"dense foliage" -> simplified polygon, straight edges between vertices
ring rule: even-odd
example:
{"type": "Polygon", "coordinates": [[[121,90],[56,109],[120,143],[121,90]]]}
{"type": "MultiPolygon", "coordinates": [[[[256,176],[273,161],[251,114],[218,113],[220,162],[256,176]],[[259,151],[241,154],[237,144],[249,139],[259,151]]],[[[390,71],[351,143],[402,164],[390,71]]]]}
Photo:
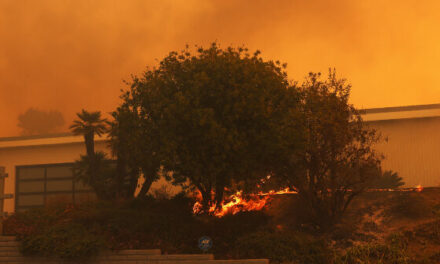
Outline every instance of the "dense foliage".
{"type": "Polygon", "coordinates": [[[207,48],[199,47],[194,51],[188,48],[178,52],[172,52],[162,60],[157,68],[148,69],[139,77],[133,77],[128,90],[123,92],[121,105],[112,114],[114,119],[110,124],[111,147],[117,164],[112,173],[104,167],[104,158],[93,151],[93,136],[104,131],[105,123],[98,112],[82,111],[71,128],[75,133],[84,135],[88,157],[83,157],[75,170],[80,178],[92,185],[100,198],[132,198],[140,176],[144,178],[138,197],[146,197],[151,185],[162,175],[174,183],[195,189],[201,194],[202,212],[208,213],[208,208],[221,206],[225,193],[240,190],[245,192],[289,188],[297,191],[310,221],[321,228],[330,226],[339,221],[353,199],[374,184],[399,184],[397,175],[381,174],[381,155],[374,150],[374,145],[382,139],[379,134],[365,125],[358,110],[349,101],[351,86],[343,79],[337,78],[335,71],[330,70],[328,78],[323,79],[319,73],[310,73],[302,84],[288,81],[285,65],[261,58],[259,50],[251,55],[246,48],[221,48],[215,43],[207,48]]]}
{"type": "Polygon", "coordinates": [[[200,253],[197,244],[198,239],[204,235],[210,236],[216,242],[212,253],[222,257],[235,257],[231,247],[238,237],[251,233],[268,226],[268,218],[263,212],[248,212],[222,218],[217,218],[210,216],[193,216],[192,211],[192,200],[180,195],[171,199],[158,200],[151,198],[123,202],[116,204],[112,202],[105,202],[89,203],[75,206],[71,205],[59,205],[17,213],[5,220],[5,233],[9,235],[16,235],[22,243],[21,250],[25,255],[50,256],[66,259],[79,259],[89,257],[98,254],[100,250],[115,249],[159,248],[165,253],[200,253]]]}
{"type": "Polygon", "coordinates": [[[189,182],[201,192],[204,208],[214,204],[219,206],[223,198],[225,187],[231,187],[233,182],[256,181],[270,174],[286,148],[296,149],[294,142],[299,142],[295,136],[292,115],[287,115],[291,109],[295,108],[299,97],[295,89],[291,89],[282,65],[277,62],[263,60],[258,51],[253,54],[242,48],[232,48],[222,49],[215,43],[208,48],[198,48],[194,55],[189,48],[179,52],[172,52],[161,61],[158,68],[149,69],[140,77],[134,77],[130,89],[122,96],[123,104],[112,114],[115,118],[112,135],[115,153],[123,158],[126,166],[143,172],[146,182],[150,183],[156,179],[159,170],[169,176],[172,171],[172,178],[175,183],[189,182]],[[292,141],[288,146],[280,131],[289,130],[292,141]]]}
{"type": "MultiPolygon", "coordinates": [[[[379,174],[382,156],[375,151],[373,147],[380,139],[380,135],[373,129],[368,128],[363,121],[358,110],[348,102],[351,86],[347,84],[344,79],[337,78],[335,71],[330,71],[327,79],[322,79],[320,74],[311,73],[302,85],[297,86],[301,93],[300,111],[302,115],[301,121],[297,125],[301,128],[303,149],[278,167],[275,173],[276,177],[289,187],[298,190],[300,196],[312,219],[321,227],[329,226],[339,220],[353,199],[365,190],[379,174]]],[[[288,137],[296,136],[289,133],[288,137]]]]}
{"type": "MultiPolygon", "coordinates": [[[[213,247],[209,253],[213,253],[216,259],[259,258],[268,258],[274,263],[327,263],[331,264],[392,263],[438,263],[440,242],[439,219],[422,219],[417,223],[401,227],[403,217],[396,220],[394,215],[383,214],[383,220],[373,219],[366,209],[371,209],[373,204],[380,205],[379,212],[388,207],[383,203],[389,198],[387,193],[379,192],[381,198],[376,195],[376,200],[367,195],[361,198],[365,204],[353,213],[361,213],[361,217],[354,220],[350,218],[330,233],[315,232],[300,225],[292,225],[267,210],[262,211],[244,212],[219,218],[205,215],[193,215],[191,208],[194,201],[180,195],[171,199],[155,199],[149,196],[145,199],[120,202],[98,202],[79,205],[55,205],[45,208],[19,212],[7,218],[4,224],[5,235],[17,235],[21,243],[21,251],[27,255],[56,257],[69,260],[74,259],[82,262],[104,250],[115,249],[159,248],[165,253],[201,253],[196,244],[200,237],[206,235],[214,239],[213,247]],[[394,232],[400,222],[399,233],[394,232]],[[382,230],[387,224],[390,230],[382,230]],[[417,255],[423,252],[423,258],[417,255]]],[[[285,202],[289,197],[280,197],[278,202],[285,202]]],[[[392,192],[392,196],[399,198],[400,194],[392,192]]],[[[431,201],[424,199],[425,203],[432,205],[431,201]]],[[[425,199],[431,196],[424,194],[425,199]]]]}
{"type": "Polygon", "coordinates": [[[45,111],[33,108],[29,108],[23,113],[18,116],[18,122],[17,126],[21,129],[21,134],[26,136],[33,135],[40,135],[53,133],[60,132],[60,130],[65,123],[64,117],[61,112],[57,111],[45,111]]]}
{"type": "Polygon", "coordinates": [[[371,188],[384,189],[395,189],[400,187],[404,185],[405,184],[403,181],[402,177],[398,176],[398,174],[399,173],[388,170],[381,173],[381,174],[378,178],[374,180],[370,186],[371,188]]]}

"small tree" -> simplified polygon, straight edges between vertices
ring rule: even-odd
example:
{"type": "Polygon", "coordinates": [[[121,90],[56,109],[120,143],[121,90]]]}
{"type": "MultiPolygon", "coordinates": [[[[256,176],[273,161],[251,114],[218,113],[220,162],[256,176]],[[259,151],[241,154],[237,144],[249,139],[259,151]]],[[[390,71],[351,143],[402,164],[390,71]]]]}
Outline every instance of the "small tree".
{"type": "Polygon", "coordinates": [[[89,112],[83,109],[80,113],[77,113],[78,119],[74,121],[70,128],[75,135],[83,135],[86,145],[87,155],[91,157],[95,154],[94,145],[94,138],[95,134],[101,136],[106,130],[106,124],[107,120],[105,118],[101,118],[101,112],[97,111],[93,112],[89,112]]]}
{"type": "Polygon", "coordinates": [[[58,111],[44,111],[33,108],[29,108],[26,112],[18,116],[18,125],[22,130],[22,135],[39,135],[52,133],[59,132],[59,129],[63,126],[65,122],[62,114],[58,111]]]}
{"type": "Polygon", "coordinates": [[[380,176],[375,180],[374,180],[370,186],[370,188],[383,189],[395,189],[400,187],[404,185],[405,184],[402,177],[398,176],[398,174],[399,173],[388,170],[387,171],[381,172],[380,176]]]}
{"type": "Polygon", "coordinates": [[[160,167],[160,163],[152,147],[157,145],[157,138],[152,137],[152,133],[143,123],[137,107],[124,94],[122,98],[127,100],[111,114],[115,120],[111,123],[110,133],[111,139],[110,144],[113,154],[116,158],[116,183],[119,196],[128,198],[133,197],[136,189],[139,177],[144,177],[144,181],[137,197],[141,198],[145,197],[152,183],[159,178],[158,172],[160,167]]]}
{"type": "Polygon", "coordinates": [[[106,157],[105,153],[101,152],[95,152],[94,143],[94,138],[95,134],[100,136],[107,131],[107,121],[105,118],[101,118],[101,114],[99,111],[93,112],[89,112],[83,109],[81,113],[76,113],[79,119],[74,121],[70,128],[75,135],[83,135],[86,147],[87,155],[81,155],[79,160],[76,161],[73,170],[75,177],[80,180],[89,185],[93,188],[100,199],[108,199],[114,197],[114,171],[109,167],[110,162],[106,157]]]}
{"type": "Polygon", "coordinates": [[[322,226],[330,225],[340,218],[353,199],[367,188],[373,179],[379,175],[382,156],[373,150],[373,145],[380,140],[380,135],[374,130],[369,128],[363,121],[358,111],[348,102],[351,86],[346,84],[345,80],[336,78],[335,72],[330,70],[328,80],[321,80],[320,74],[310,73],[306,80],[299,88],[302,94],[301,112],[303,117],[301,124],[303,133],[302,137],[304,145],[303,152],[291,157],[290,161],[280,168],[278,178],[283,176],[289,186],[298,190],[300,198],[309,209],[312,219],[318,224],[322,226]]]}

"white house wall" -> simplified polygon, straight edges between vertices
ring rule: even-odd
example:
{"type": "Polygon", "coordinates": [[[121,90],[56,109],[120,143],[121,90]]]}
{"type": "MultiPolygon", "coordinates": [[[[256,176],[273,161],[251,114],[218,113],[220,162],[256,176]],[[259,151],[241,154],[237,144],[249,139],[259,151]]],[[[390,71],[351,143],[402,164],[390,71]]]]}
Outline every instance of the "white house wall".
{"type": "MultiPolygon", "coordinates": [[[[28,146],[16,147],[0,148],[0,166],[4,166],[6,171],[9,175],[5,182],[5,193],[10,193],[15,194],[15,187],[16,179],[15,181],[16,166],[45,164],[64,163],[70,163],[78,159],[80,154],[86,154],[84,143],[80,142],[76,143],[73,143],[37,146],[28,146]]],[[[6,199],[4,202],[4,210],[7,212],[13,212],[15,207],[15,196],[14,199],[6,199]]],[[[107,152],[106,142],[100,141],[102,142],[96,142],[95,147],[97,151],[102,151],[107,152]]]]}
{"type": "Polygon", "coordinates": [[[370,126],[379,130],[383,135],[388,137],[388,142],[384,142],[378,145],[377,149],[385,155],[385,159],[382,164],[384,169],[396,171],[404,179],[406,187],[413,187],[419,185],[428,187],[440,186],[440,118],[418,118],[414,119],[407,119],[389,120],[370,123],[370,126]]]}

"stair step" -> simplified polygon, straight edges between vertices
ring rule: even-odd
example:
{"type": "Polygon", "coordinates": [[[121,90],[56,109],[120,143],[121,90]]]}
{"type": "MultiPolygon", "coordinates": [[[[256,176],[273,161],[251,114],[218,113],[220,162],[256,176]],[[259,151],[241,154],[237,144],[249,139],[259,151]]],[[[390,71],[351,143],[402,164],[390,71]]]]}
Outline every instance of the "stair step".
{"type": "Polygon", "coordinates": [[[150,261],[156,261],[171,260],[175,261],[188,260],[213,260],[214,258],[212,254],[181,254],[159,255],[128,255],[119,254],[115,255],[104,255],[97,258],[97,260],[127,260],[150,261]]]}
{"type": "MultiPolygon", "coordinates": [[[[183,260],[179,261],[173,260],[149,260],[145,261],[131,260],[126,260],[121,263],[126,264],[269,264],[269,260],[265,259],[242,259],[240,260],[183,260]]],[[[118,264],[118,261],[112,260],[102,260],[98,261],[92,263],[94,264],[102,264],[111,263],[118,264]]]]}
{"type": "Polygon", "coordinates": [[[24,257],[20,255],[18,256],[0,256],[0,263],[8,263],[14,261],[25,261],[29,258],[24,257]]]}
{"type": "MultiPolygon", "coordinates": [[[[100,260],[89,262],[92,264],[104,264],[108,263],[117,264],[269,264],[269,261],[266,259],[241,259],[239,260],[180,260],[182,261],[174,260],[149,260],[145,261],[133,260],[122,260],[124,261],[116,260],[100,260]]],[[[20,257],[21,258],[5,258],[0,260],[0,263],[17,264],[63,264],[67,263],[72,264],[76,264],[76,262],[67,262],[50,260],[46,260],[20,257]]]]}
{"type": "Polygon", "coordinates": [[[213,260],[214,256],[211,254],[167,254],[165,255],[151,255],[146,257],[147,261],[150,260],[173,260],[177,261],[184,260],[213,260]]]}
{"type": "Polygon", "coordinates": [[[0,236],[0,241],[16,241],[16,237],[14,236],[0,236]]]}
{"type": "Polygon", "coordinates": [[[129,250],[121,250],[112,252],[111,254],[132,255],[159,255],[161,254],[161,250],[159,249],[131,249],[129,250]]]}
{"type": "Polygon", "coordinates": [[[0,252],[9,251],[15,251],[19,250],[19,247],[17,246],[1,246],[0,248],[0,252]]]}
{"type": "Polygon", "coordinates": [[[0,241],[0,248],[3,247],[9,247],[13,246],[17,247],[21,244],[20,243],[19,241],[10,240],[8,241],[0,241]]]}
{"type": "Polygon", "coordinates": [[[119,255],[102,255],[96,258],[99,260],[122,260],[120,261],[131,260],[144,261],[147,259],[147,255],[123,255],[117,254],[119,255]]]}
{"type": "Polygon", "coordinates": [[[0,251],[0,257],[7,256],[21,256],[21,254],[18,249],[14,249],[16,250],[0,251]]]}

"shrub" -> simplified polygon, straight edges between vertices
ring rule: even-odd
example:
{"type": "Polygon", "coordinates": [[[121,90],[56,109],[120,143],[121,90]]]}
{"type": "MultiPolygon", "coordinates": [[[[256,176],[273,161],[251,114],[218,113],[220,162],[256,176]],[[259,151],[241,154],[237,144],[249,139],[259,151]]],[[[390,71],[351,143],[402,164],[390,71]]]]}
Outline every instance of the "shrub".
{"type": "Polygon", "coordinates": [[[291,232],[281,232],[259,231],[241,237],[235,242],[236,257],[243,258],[269,258],[272,263],[291,262],[300,264],[329,263],[330,257],[329,251],[323,242],[309,238],[303,234],[291,232]]]}
{"type": "Polygon", "coordinates": [[[371,188],[378,189],[395,189],[400,187],[404,185],[403,178],[398,176],[397,172],[388,171],[384,171],[386,172],[381,173],[380,177],[379,177],[372,182],[371,187],[371,188]]]}
{"type": "Polygon", "coordinates": [[[386,210],[386,214],[393,217],[399,218],[403,217],[413,219],[420,218],[432,215],[432,211],[428,201],[422,197],[419,193],[402,193],[397,195],[390,199],[390,206],[386,210]]]}
{"type": "Polygon", "coordinates": [[[399,233],[393,234],[388,237],[386,243],[382,244],[372,243],[354,246],[346,251],[345,255],[338,259],[335,263],[348,264],[378,263],[384,263],[403,264],[412,263],[406,252],[407,242],[403,235],[399,233]]]}
{"type": "Polygon", "coordinates": [[[63,259],[75,259],[75,260],[88,258],[99,253],[100,250],[105,247],[104,240],[100,237],[87,230],[84,226],[72,223],[67,223],[50,227],[33,235],[24,237],[22,240],[20,251],[25,255],[35,255],[49,257],[57,257],[63,259]]]}
{"type": "Polygon", "coordinates": [[[103,248],[116,249],[160,248],[164,253],[200,253],[197,245],[198,239],[204,235],[210,236],[214,241],[213,253],[220,257],[233,257],[231,246],[239,237],[256,231],[268,225],[270,218],[262,212],[245,212],[218,218],[210,216],[194,216],[192,212],[193,201],[180,194],[170,199],[162,199],[158,200],[151,197],[139,200],[116,202],[102,201],[87,203],[75,206],[60,205],[17,213],[5,220],[5,233],[11,235],[15,235],[23,242],[22,252],[27,255],[52,256],[67,259],[84,259],[93,255],[103,248]]]}
{"type": "Polygon", "coordinates": [[[21,252],[25,255],[50,256],[65,259],[81,259],[95,255],[101,249],[105,246],[103,238],[98,235],[99,230],[92,230],[91,228],[72,221],[74,214],[78,209],[70,205],[55,205],[51,207],[35,209],[24,212],[18,212],[6,219],[4,226],[5,234],[10,235],[16,235],[21,242],[21,252]]]}
{"type": "Polygon", "coordinates": [[[416,236],[421,237],[426,239],[432,243],[436,244],[440,244],[440,220],[435,220],[433,221],[428,223],[422,224],[417,227],[416,226],[415,232],[414,232],[416,236]]]}
{"type": "Polygon", "coordinates": [[[204,233],[201,235],[206,235],[212,238],[214,243],[212,251],[218,257],[231,257],[231,244],[234,244],[238,238],[246,234],[253,233],[267,226],[269,222],[269,218],[263,211],[250,211],[246,212],[240,212],[234,215],[225,215],[223,218],[211,217],[204,218],[204,223],[197,228],[204,233]]]}

